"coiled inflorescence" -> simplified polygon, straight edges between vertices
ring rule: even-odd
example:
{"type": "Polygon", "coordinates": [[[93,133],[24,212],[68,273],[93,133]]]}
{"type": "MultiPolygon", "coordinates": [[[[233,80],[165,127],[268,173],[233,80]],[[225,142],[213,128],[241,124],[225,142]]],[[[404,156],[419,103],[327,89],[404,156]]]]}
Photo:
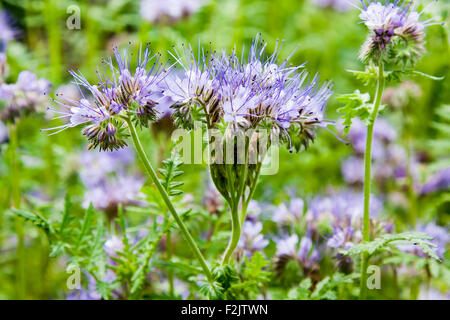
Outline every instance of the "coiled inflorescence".
{"type": "Polygon", "coordinates": [[[60,131],[69,127],[73,127],[83,124],[88,124],[82,132],[90,142],[88,149],[95,148],[102,150],[112,150],[121,148],[127,145],[125,138],[127,137],[124,117],[130,117],[141,126],[147,127],[150,121],[155,119],[158,113],[157,108],[163,106],[165,99],[163,92],[162,82],[168,71],[159,63],[159,54],[151,55],[148,46],[144,51],[140,50],[136,63],[136,67],[133,74],[130,67],[131,56],[126,49],[121,55],[118,49],[114,48],[115,63],[110,59],[104,62],[107,72],[103,73],[97,72],[99,83],[93,86],[81,73],[72,71],[70,73],[74,78],[77,85],[90,93],[90,97],[84,97],[76,101],[60,96],[54,101],[60,108],[51,110],[68,121],[63,125],[49,130],[56,129],[60,131]]]}
{"type": "Polygon", "coordinates": [[[413,64],[422,55],[425,35],[424,30],[426,26],[437,24],[442,24],[430,19],[423,21],[419,20],[425,9],[417,12],[418,2],[414,2],[405,0],[386,0],[384,3],[372,0],[360,0],[362,7],[357,8],[362,12],[359,16],[362,21],[371,31],[361,51],[361,60],[377,60],[381,58],[402,59],[413,64]],[[399,57],[397,51],[401,51],[404,57],[399,57]],[[395,50],[399,48],[403,50],[395,50]]]}
{"type": "Polygon", "coordinates": [[[331,93],[329,82],[320,87],[318,76],[309,79],[308,73],[299,66],[288,66],[289,58],[278,64],[277,59],[281,49],[279,42],[271,56],[266,56],[266,43],[257,36],[252,43],[247,58],[239,57],[235,50],[230,53],[202,52],[196,56],[191,48],[184,48],[185,59],[176,52],[174,56],[183,68],[182,74],[167,78],[167,90],[163,93],[171,99],[176,112],[174,113],[175,121],[184,127],[191,128],[196,115],[206,122],[209,128],[217,128],[226,127],[226,130],[234,132],[238,130],[266,128],[280,134],[283,139],[298,150],[302,145],[306,146],[314,138],[313,127],[318,126],[325,126],[329,123],[323,119],[324,106],[331,93]]]}

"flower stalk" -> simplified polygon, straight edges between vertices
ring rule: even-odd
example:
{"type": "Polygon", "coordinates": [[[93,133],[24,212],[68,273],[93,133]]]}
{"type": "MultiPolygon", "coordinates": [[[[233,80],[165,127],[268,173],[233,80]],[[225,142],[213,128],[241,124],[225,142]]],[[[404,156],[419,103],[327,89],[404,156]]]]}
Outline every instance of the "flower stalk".
{"type": "Polygon", "coordinates": [[[204,257],[184,223],[174,207],[166,191],[160,182],[155,171],[152,166],[143,148],[139,138],[137,134],[136,129],[131,120],[129,116],[124,116],[125,121],[127,122],[128,126],[133,142],[138,153],[140,158],[144,165],[148,174],[157,188],[162,198],[179,227],[188,244],[199,261],[204,272],[209,282],[213,282],[213,277],[204,257]]]}
{"type": "MultiPolygon", "coordinates": [[[[363,241],[366,242],[370,241],[370,201],[371,179],[371,156],[374,126],[380,105],[384,87],[384,67],[381,61],[378,64],[378,73],[376,94],[372,111],[369,118],[369,123],[367,127],[366,146],[364,160],[364,204],[363,227],[363,241]]],[[[367,279],[367,269],[369,257],[367,253],[363,253],[361,259],[360,295],[360,299],[366,299],[367,293],[367,287],[366,283],[367,279]]]]}

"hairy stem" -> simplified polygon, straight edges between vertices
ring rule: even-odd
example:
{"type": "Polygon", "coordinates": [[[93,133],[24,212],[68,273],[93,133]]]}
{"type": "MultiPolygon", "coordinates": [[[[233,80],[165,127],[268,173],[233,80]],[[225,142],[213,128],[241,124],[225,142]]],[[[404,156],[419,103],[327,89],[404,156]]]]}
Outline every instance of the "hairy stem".
{"type": "MultiPolygon", "coordinates": [[[[370,203],[371,175],[371,155],[373,135],[374,126],[381,101],[384,85],[384,68],[382,62],[379,62],[378,69],[378,74],[376,94],[372,113],[370,114],[368,128],[367,126],[366,145],[364,159],[364,166],[365,170],[364,175],[364,204],[363,227],[363,242],[370,241],[370,217],[369,213],[370,203]]],[[[367,287],[366,283],[367,279],[367,269],[369,257],[367,253],[363,253],[361,259],[360,295],[360,299],[366,299],[367,293],[367,287]]]]}
{"type": "Polygon", "coordinates": [[[213,281],[213,277],[204,257],[199,249],[192,236],[187,229],[184,223],[176,211],[166,191],[160,182],[155,171],[152,166],[143,148],[139,138],[137,134],[136,129],[129,117],[124,117],[128,125],[130,133],[136,149],[146,169],[148,174],[157,188],[162,198],[179,227],[188,244],[195,255],[199,261],[207,279],[211,282],[213,281]]]}

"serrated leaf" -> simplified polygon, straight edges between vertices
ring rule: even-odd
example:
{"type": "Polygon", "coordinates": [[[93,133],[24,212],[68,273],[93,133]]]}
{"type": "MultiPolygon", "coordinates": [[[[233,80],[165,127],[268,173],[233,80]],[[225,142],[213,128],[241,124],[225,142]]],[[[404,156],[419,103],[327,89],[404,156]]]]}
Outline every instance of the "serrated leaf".
{"type": "Polygon", "coordinates": [[[338,112],[343,114],[342,118],[344,119],[343,123],[344,127],[344,135],[347,135],[349,131],[352,124],[352,120],[356,117],[359,117],[362,121],[366,121],[370,114],[372,106],[369,102],[370,100],[370,95],[367,93],[361,93],[358,89],[354,92],[349,94],[344,94],[340,95],[336,98],[337,102],[345,104],[344,106],[337,109],[338,112]]]}

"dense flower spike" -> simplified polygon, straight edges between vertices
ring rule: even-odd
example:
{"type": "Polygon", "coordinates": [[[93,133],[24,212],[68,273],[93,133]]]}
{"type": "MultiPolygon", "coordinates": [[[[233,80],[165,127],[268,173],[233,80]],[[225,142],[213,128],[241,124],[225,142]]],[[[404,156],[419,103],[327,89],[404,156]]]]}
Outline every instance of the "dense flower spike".
{"type": "Polygon", "coordinates": [[[91,93],[91,97],[83,97],[77,101],[59,95],[55,102],[59,108],[51,110],[61,116],[57,118],[63,118],[68,122],[60,127],[53,128],[48,130],[56,129],[60,131],[69,127],[73,127],[83,124],[90,124],[81,131],[91,143],[88,148],[97,148],[101,150],[112,150],[121,148],[127,145],[124,138],[128,135],[124,134],[125,124],[121,116],[131,115],[134,121],[147,128],[149,121],[157,119],[157,107],[162,110],[167,108],[163,94],[164,89],[161,84],[166,75],[167,71],[159,61],[159,54],[151,55],[148,46],[143,51],[139,50],[134,73],[130,65],[132,55],[126,50],[121,54],[117,48],[113,48],[115,61],[114,63],[111,58],[104,62],[106,67],[106,73],[97,72],[99,83],[95,85],[91,84],[82,74],[73,71],[69,72],[74,78],[74,83],[91,93]]]}
{"type": "Polygon", "coordinates": [[[405,0],[386,0],[384,3],[373,0],[361,0],[362,5],[360,9],[361,13],[359,17],[371,32],[361,52],[361,58],[364,60],[378,59],[383,56],[387,48],[391,49],[389,53],[390,56],[399,59],[398,53],[394,49],[398,46],[408,49],[407,60],[416,61],[420,56],[423,50],[423,46],[425,35],[424,31],[425,27],[436,24],[441,24],[431,19],[420,21],[419,18],[424,13],[425,7],[421,12],[417,12],[418,2],[414,2],[405,0]]]}

